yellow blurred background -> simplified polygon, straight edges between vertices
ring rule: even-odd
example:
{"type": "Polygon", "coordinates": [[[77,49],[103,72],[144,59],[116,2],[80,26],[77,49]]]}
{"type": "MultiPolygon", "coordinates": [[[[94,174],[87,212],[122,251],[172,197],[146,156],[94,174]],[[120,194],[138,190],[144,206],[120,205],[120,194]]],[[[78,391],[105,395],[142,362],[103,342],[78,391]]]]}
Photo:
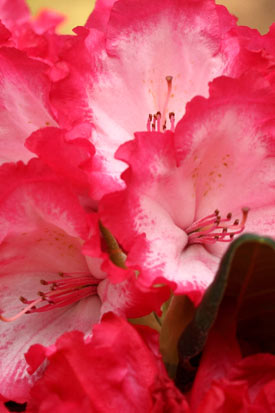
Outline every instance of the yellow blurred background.
{"type": "MultiPolygon", "coordinates": [[[[217,0],[217,3],[223,4],[234,14],[239,18],[239,23],[243,25],[247,25],[251,27],[259,29],[263,33],[267,32],[269,27],[275,20],[275,0],[217,0]]],[[[93,7],[94,0],[27,0],[33,14],[35,14],[42,8],[48,8],[57,10],[67,15],[68,19],[61,29],[62,33],[70,33],[72,28],[78,25],[83,25],[85,22],[93,7]]]]}
{"type": "Polygon", "coordinates": [[[26,0],[26,1],[34,15],[37,14],[40,9],[46,8],[58,11],[66,15],[67,16],[67,20],[59,30],[63,33],[70,33],[73,28],[78,25],[84,25],[86,21],[94,6],[95,0],[26,0]]]}

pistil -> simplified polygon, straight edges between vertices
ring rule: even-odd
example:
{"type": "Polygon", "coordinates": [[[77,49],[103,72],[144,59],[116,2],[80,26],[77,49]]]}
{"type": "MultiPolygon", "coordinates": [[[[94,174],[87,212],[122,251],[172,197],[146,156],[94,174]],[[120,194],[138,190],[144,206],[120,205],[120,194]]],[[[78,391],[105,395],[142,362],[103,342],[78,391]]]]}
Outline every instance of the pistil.
{"type": "Polygon", "coordinates": [[[232,224],[232,213],[228,213],[226,217],[222,218],[219,212],[219,210],[215,210],[214,213],[207,216],[194,222],[185,230],[188,236],[188,245],[197,244],[213,244],[217,242],[231,242],[234,237],[235,236],[243,232],[247,218],[249,210],[249,208],[242,208],[242,218],[240,223],[238,218],[237,220],[236,218],[232,224]]]}
{"type": "Polygon", "coordinates": [[[27,306],[22,311],[11,317],[6,317],[0,314],[0,320],[7,322],[14,321],[22,316],[22,315],[37,312],[42,312],[66,306],[67,305],[72,304],[84,298],[97,293],[97,287],[100,282],[89,273],[82,272],[68,273],[59,272],[60,278],[52,281],[40,280],[40,283],[45,286],[49,286],[49,291],[46,292],[38,291],[39,298],[32,300],[28,300],[24,297],[20,297],[20,301],[27,306]]]}
{"type": "MultiPolygon", "coordinates": [[[[156,131],[158,132],[165,131],[167,127],[166,114],[167,116],[168,106],[172,90],[172,83],[173,77],[171,76],[166,76],[165,79],[167,83],[167,92],[164,104],[162,114],[159,110],[156,114],[150,114],[148,115],[147,126],[147,131],[156,131]]],[[[171,124],[170,130],[173,131],[175,130],[175,116],[174,112],[170,112],[169,115],[170,124],[171,124]]]]}
{"type": "Polygon", "coordinates": [[[167,88],[167,93],[163,109],[163,117],[165,120],[168,108],[168,105],[172,90],[172,85],[173,77],[171,76],[166,76],[167,88]]]}

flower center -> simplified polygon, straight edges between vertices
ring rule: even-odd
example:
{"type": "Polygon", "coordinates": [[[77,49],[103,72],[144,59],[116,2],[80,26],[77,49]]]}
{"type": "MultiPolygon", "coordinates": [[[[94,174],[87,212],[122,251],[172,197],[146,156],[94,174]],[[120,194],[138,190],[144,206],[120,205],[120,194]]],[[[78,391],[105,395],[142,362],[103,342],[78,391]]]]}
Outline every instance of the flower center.
{"type": "Polygon", "coordinates": [[[245,224],[248,216],[249,208],[242,208],[242,217],[241,222],[237,218],[232,223],[232,213],[228,213],[226,217],[222,218],[220,215],[219,210],[215,210],[214,213],[194,222],[185,230],[188,236],[188,245],[197,244],[213,244],[217,242],[231,242],[235,235],[241,234],[245,228],[245,224]]]}
{"type": "Polygon", "coordinates": [[[39,298],[32,300],[28,300],[24,297],[20,297],[21,302],[27,306],[24,309],[15,315],[9,318],[5,317],[0,314],[0,320],[7,322],[14,321],[19,318],[24,314],[28,314],[36,312],[42,312],[66,306],[67,305],[72,304],[84,298],[97,293],[97,287],[100,281],[87,272],[65,273],[61,272],[58,274],[60,278],[52,281],[40,280],[40,283],[45,286],[49,286],[49,291],[45,292],[39,291],[38,294],[39,298]]]}
{"type": "MultiPolygon", "coordinates": [[[[161,130],[164,131],[167,129],[167,124],[166,117],[168,109],[169,100],[171,95],[172,89],[172,83],[173,77],[171,76],[166,76],[167,88],[167,92],[164,104],[162,114],[159,110],[155,115],[149,114],[147,122],[147,130],[150,131],[156,131],[160,132],[161,130]]],[[[170,130],[173,131],[175,130],[175,116],[174,112],[170,112],[169,114],[170,126],[170,130]]]]}

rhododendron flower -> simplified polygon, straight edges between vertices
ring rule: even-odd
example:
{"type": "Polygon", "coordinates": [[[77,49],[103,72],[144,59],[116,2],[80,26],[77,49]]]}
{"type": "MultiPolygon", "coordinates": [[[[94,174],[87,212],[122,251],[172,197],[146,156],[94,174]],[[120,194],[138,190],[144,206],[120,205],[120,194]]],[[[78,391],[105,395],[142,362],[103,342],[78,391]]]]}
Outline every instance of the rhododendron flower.
{"type": "Polygon", "coordinates": [[[24,0],[15,0],[11,2],[8,0],[1,0],[0,5],[0,44],[4,46],[13,47],[23,51],[29,56],[42,60],[52,65],[57,59],[59,48],[63,41],[64,36],[57,35],[55,31],[58,25],[63,22],[65,16],[53,11],[43,10],[35,19],[31,16],[29,8],[24,0]]]}
{"type": "MultiPolygon", "coordinates": [[[[194,412],[205,413],[213,412],[214,413],[218,412],[229,413],[233,411],[238,412],[255,412],[259,413],[272,412],[275,404],[275,356],[270,354],[255,354],[255,355],[247,357],[237,363],[233,363],[227,374],[218,379],[213,380],[210,389],[203,395],[203,399],[201,399],[197,409],[193,409],[194,412]]],[[[198,381],[196,385],[203,388],[202,384],[198,381]]],[[[202,369],[206,369],[206,364],[202,364],[202,369]]],[[[219,364],[224,361],[219,357],[219,364]]],[[[197,404],[196,400],[194,396],[194,402],[197,404]]],[[[209,375],[209,369],[206,374],[209,375]]]]}
{"type": "Polygon", "coordinates": [[[34,155],[24,147],[25,139],[35,130],[48,125],[57,126],[57,124],[52,113],[49,100],[50,83],[45,74],[47,67],[44,63],[29,58],[22,52],[13,48],[2,47],[0,50],[0,85],[1,97],[0,120],[1,127],[0,148],[0,162],[23,160],[21,161],[28,161],[34,155]]]}
{"type": "Polygon", "coordinates": [[[197,413],[221,413],[241,412],[248,413],[253,412],[258,413],[273,412],[275,403],[275,355],[268,353],[263,353],[259,352],[254,355],[250,348],[250,355],[243,356],[241,350],[240,345],[236,338],[236,327],[232,321],[232,314],[235,309],[231,309],[229,317],[218,317],[210,332],[200,363],[192,389],[189,395],[190,407],[192,412],[197,413]]]}
{"type": "Polygon", "coordinates": [[[124,187],[124,183],[120,178],[120,174],[126,167],[121,161],[114,159],[114,154],[121,143],[133,139],[133,133],[140,130],[153,129],[162,131],[166,129],[174,130],[175,123],[181,118],[185,111],[185,104],[197,94],[207,96],[208,92],[208,82],[218,75],[236,73],[235,65],[239,49],[237,36],[231,36],[230,31],[235,25],[235,19],[222,7],[217,5],[211,0],[193,1],[160,0],[146,1],[135,0],[127,1],[97,1],[95,14],[92,13],[85,28],[77,28],[76,32],[78,36],[71,49],[63,51],[62,58],[70,68],[70,75],[53,86],[52,102],[55,107],[59,123],[67,129],[84,122],[89,123],[92,127],[91,135],[86,135],[95,145],[97,162],[103,165],[104,172],[109,178],[108,182],[97,182],[98,200],[104,193],[124,187]],[[109,180],[113,181],[112,187],[109,180]]]}
{"type": "Polygon", "coordinates": [[[132,280],[118,285],[111,285],[107,278],[108,271],[128,271],[115,267],[110,261],[107,254],[101,250],[101,242],[96,214],[92,212],[86,213],[68,184],[60,179],[37,159],[33,159],[26,166],[21,163],[3,165],[0,169],[0,191],[1,195],[0,210],[1,233],[0,256],[1,268],[0,313],[2,342],[0,353],[1,394],[5,397],[20,402],[24,402],[31,382],[23,356],[31,344],[38,343],[49,346],[61,333],[77,328],[85,333],[90,332],[92,325],[99,320],[101,314],[110,309],[127,316],[140,316],[158,308],[167,296],[163,296],[161,289],[147,295],[135,289],[135,277],[132,273],[132,280]]]}
{"type": "Polygon", "coordinates": [[[109,313],[104,316],[102,322],[98,325],[94,326],[92,339],[84,340],[83,335],[78,332],[68,333],[59,338],[55,345],[48,349],[38,346],[33,346],[26,356],[33,372],[46,357],[49,362],[43,375],[34,385],[32,389],[28,411],[40,413],[52,411],[64,412],[116,412],[120,410],[124,412],[151,412],[160,413],[166,411],[173,413],[179,412],[183,413],[189,411],[185,398],[168,377],[157,350],[158,335],[150,329],[142,326],[136,329],[124,320],[109,313]]]}
{"type": "Polygon", "coordinates": [[[21,160],[26,162],[34,156],[24,145],[26,138],[35,130],[48,126],[58,126],[50,101],[51,79],[60,79],[68,74],[67,66],[59,62],[59,52],[65,36],[59,36],[54,32],[56,23],[61,20],[59,15],[45,11],[36,20],[32,21],[28,8],[23,0],[16,0],[12,3],[8,0],[1,0],[0,5],[0,84],[1,98],[0,121],[1,126],[0,149],[0,162],[21,160]]]}
{"type": "Polygon", "coordinates": [[[128,255],[126,263],[129,267],[136,265],[140,272],[139,280],[145,287],[155,283],[170,282],[178,293],[187,293],[196,304],[200,300],[205,287],[212,281],[222,253],[228,242],[245,230],[274,236],[275,197],[274,188],[274,120],[275,96],[268,83],[253,75],[235,80],[221,77],[211,84],[209,99],[198,97],[188,104],[186,114],[178,124],[175,131],[135,133],[135,140],[122,145],[116,155],[130,166],[123,176],[127,189],[103,197],[100,208],[103,222],[113,233],[128,255]]]}
{"type": "Polygon", "coordinates": [[[81,252],[82,245],[95,231],[95,224],[90,216],[81,207],[78,200],[71,190],[37,160],[32,160],[28,166],[8,164],[1,166],[0,173],[1,204],[0,209],[1,231],[0,258],[1,262],[1,282],[0,299],[1,317],[6,323],[1,322],[2,345],[0,351],[1,393],[8,398],[23,402],[29,386],[29,380],[26,370],[23,355],[32,343],[44,343],[48,345],[63,332],[77,327],[84,331],[88,331],[93,323],[98,320],[100,312],[100,300],[96,291],[100,278],[96,272],[96,265],[89,270],[89,264],[81,252]],[[24,315],[25,311],[34,314],[24,315]],[[69,305],[78,302],[76,306],[69,305]]]}

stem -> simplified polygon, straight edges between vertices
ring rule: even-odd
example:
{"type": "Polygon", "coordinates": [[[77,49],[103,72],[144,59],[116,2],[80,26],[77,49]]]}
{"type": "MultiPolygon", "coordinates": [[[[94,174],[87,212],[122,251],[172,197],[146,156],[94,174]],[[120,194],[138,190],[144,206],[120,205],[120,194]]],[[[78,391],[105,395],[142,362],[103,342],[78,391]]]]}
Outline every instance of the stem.
{"type": "Polygon", "coordinates": [[[178,296],[173,296],[171,300],[170,304],[165,317],[163,321],[162,328],[160,334],[160,350],[169,375],[172,379],[175,375],[177,366],[179,360],[178,355],[178,342],[180,337],[182,333],[193,317],[195,309],[193,304],[189,298],[185,295],[180,295],[178,296]]]}
{"type": "Polygon", "coordinates": [[[108,253],[111,260],[114,264],[121,268],[126,268],[125,262],[126,258],[126,255],[124,254],[116,240],[109,230],[99,221],[99,227],[102,235],[106,243],[108,253]]]}

